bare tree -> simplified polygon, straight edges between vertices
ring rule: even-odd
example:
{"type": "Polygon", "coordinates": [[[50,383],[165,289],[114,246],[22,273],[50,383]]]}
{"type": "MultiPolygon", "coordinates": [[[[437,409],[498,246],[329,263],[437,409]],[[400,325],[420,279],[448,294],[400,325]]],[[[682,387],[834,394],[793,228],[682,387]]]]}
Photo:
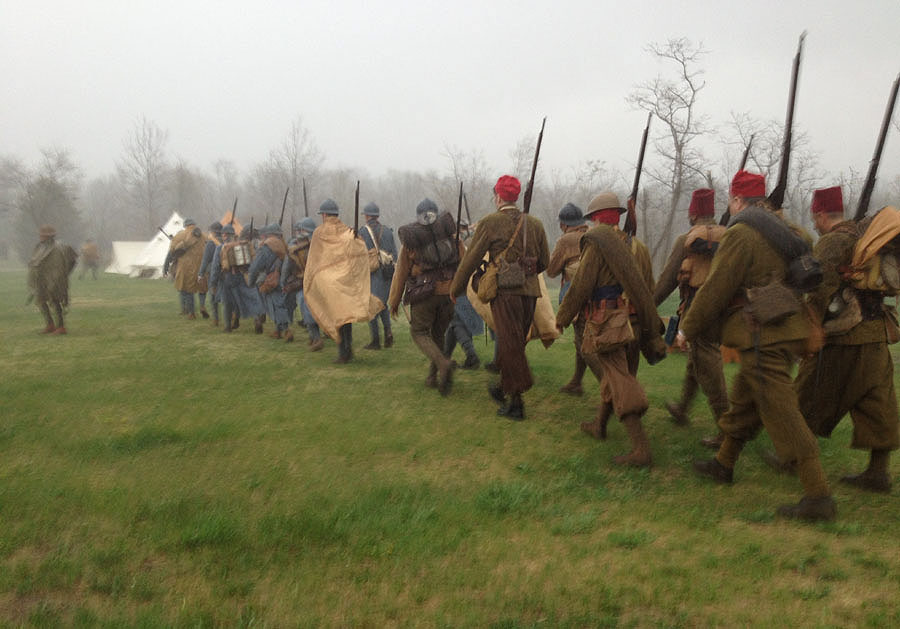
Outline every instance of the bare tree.
{"type": "Polygon", "coordinates": [[[271,152],[270,161],[281,173],[283,179],[282,196],[285,187],[289,187],[291,191],[288,198],[286,212],[289,217],[292,211],[296,216],[303,216],[303,209],[302,186],[305,179],[309,188],[314,186],[324,160],[324,155],[318,148],[310,131],[302,124],[302,118],[298,117],[292,124],[289,132],[286,138],[279,147],[271,152]]]}
{"type": "MultiPolygon", "coordinates": [[[[625,99],[634,108],[654,113],[656,119],[654,145],[657,155],[657,164],[648,166],[645,171],[651,182],[655,182],[668,192],[668,202],[662,210],[665,214],[661,219],[657,228],[658,238],[647,243],[655,259],[661,251],[668,252],[674,237],[673,226],[677,210],[691,185],[702,182],[706,173],[705,161],[699,150],[694,147],[695,140],[709,131],[708,118],[696,112],[697,97],[705,86],[699,65],[708,52],[701,43],[696,46],[687,38],[676,38],[663,44],[651,43],[645,49],[655,58],[675,68],[671,78],[660,76],[640,84],[625,99]]],[[[654,218],[650,208],[643,208],[647,219],[654,218]]]]}
{"type": "Polygon", "coordinates": [[[165,218],[163,214],[163,202],[169,169],[167,163],[165,149],[169,134],[144,116],[134,126],[131,133],[123,142],[124,152],[121,159],[117,164],[117,170],[124,187],[130,197],[132,203],[142,216],[148,233],[156,232],[157,227],[165,218]]]}

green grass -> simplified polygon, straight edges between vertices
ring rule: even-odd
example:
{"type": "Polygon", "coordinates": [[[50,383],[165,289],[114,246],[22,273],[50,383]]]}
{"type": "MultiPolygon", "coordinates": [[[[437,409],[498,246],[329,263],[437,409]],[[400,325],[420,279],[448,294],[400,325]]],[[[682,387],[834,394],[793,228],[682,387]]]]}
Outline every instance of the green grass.
{"type": "MultiPolygon", "coordinates": [[[[424,387],[426,362],[411,343],[405,321],[396,322],[394,349],[368,353],[366,324],[355,325],[356,361],[334,366],[335,344],[309,354],[302,331],[293,345],[255,335],[247,324],[228,337],[204,322],[182,320],[171,284],[106,276],[96,282],[74,280],[68,337],[43,337],[39,313],[25,304],[24,271],[1,271],[0,284],[0,626],[441,626],[506,627],[725,626],[888,626],[900,624],[900,557],[895,543],[900,516],[896,490],[889,496],[865,494],[836,484],[837,477],[865,466],[866,453],[849,450],[849,419],[820,448],[840,509],[836,523],[807,526],[773,517],[775,506],[799,498],[799,482],[768,470],[757,454],[770,444],[764,435],[744,451],[731,488],[708,484],[690,473],[690,459],[709,455],[697,442],[713,430],[709,409],[698,399],[690,428],[672,426],[661,405],[679,392],[685,357],[676,355],[640,373],[652,404],[645,420],[655,455],[653,470],[620,470],[609,461],[628,449],[627,436],[616,421],[605,444],[591,440],[577,429],[599,404],[598,386],[587,377],[584,398],[559,395],[574,365],[570,331],[548,350],[535,343],[527,349],[537,384],[526,396],[526,422],[500,420],[486,393],[487,373],[459,371],[450,398],[424,387]]],[[[486,360],[492,349],[478,338],[477,349],[486,360]]]]}

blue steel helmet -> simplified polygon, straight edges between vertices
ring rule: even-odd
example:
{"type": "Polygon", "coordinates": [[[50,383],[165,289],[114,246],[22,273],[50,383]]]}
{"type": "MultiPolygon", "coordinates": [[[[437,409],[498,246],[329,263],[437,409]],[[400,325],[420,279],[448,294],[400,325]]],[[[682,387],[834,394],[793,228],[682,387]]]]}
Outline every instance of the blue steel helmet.
{"type": "Polygon", "coordinates": [[[310,217],[306,217],[298,222],[299,227],[299,231],[308,235],[315,231],[317,224],[314,218],[310,217]]]}
{"type": "Polygon", "coordinates": [[[326,199],[320,206],[318,213],[322,215],[339,216],[339,208],[337,204],[334,200],[330,199],[326,199]]]}
{"type": "Polygon", "coordinates": [[[235,230],[232,224],[227,224],[221,228],[221,233],[225,235],[235,235],[235,230]]]}
{"type": "Polygon", "coordinates": [[[585,220],[583,216],[583,211],[577,206],[571,203],[567,203],[559,212],[558,217],[561,223],[567,226],[576,227],[584,224],[585,220]]]}
{"type": "Polygon", "coordinates": [[[363,210],[363,214],[366,216],[380,217],[380,208],[373,202],[369,202],[363,210]]]}
{"type": "Polygon", "coordinates": [[[183,226],[185,227],[192,226],[196,226],[196,221],[192,218],[186,218],[183,222],[183,226]]]}
{"type": "Polygon", "coordinates": [[[434,223],[437,219],[439,211],[435,202],[428,198],[424,198],[417,206],[416,211],[417,216],[416,218],[417,222],[423,225],[429,225],[434,223]]]}

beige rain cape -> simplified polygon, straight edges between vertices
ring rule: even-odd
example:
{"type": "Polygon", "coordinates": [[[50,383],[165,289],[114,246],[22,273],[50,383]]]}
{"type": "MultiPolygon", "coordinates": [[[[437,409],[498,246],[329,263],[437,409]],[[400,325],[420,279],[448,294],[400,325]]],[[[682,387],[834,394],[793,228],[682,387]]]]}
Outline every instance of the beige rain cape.
{"type": "Polygon", "coordinates": [[[384,308],[384,303],[370,292],[370,275],[367,249],[362,239],[355,237],[352,230],[335,217],[326,217],[324,223],[316,229],[312,235],[304,278],[304,299],[311,313],[321,329],[336,342],[339,337],[338,329],[346,323],[369,321],[384,308]]]}
{"type": "MultiPolygon", "coordinates": [[[[538,275],[541,294],[536,303],[533,323],[527,340],[541,339],[545,347],[549,347],[560,335],[556,327],[556,317],[550,300],[543,273],[538,275]]],[[[467,296],[476,311],[490,328],[494,330],[494,325],[490,305],[480,301],[472,287],[470,277],[467,289],[467,296]]]]}

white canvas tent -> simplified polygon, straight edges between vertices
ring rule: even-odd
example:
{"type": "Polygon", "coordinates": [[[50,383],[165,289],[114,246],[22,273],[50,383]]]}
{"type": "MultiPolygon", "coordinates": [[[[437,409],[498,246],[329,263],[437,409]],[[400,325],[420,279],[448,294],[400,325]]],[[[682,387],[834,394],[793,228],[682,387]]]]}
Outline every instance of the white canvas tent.
{"type": "MultiPolygon", "coordinates": [[[[115,272],[126,273],[132,277],[158,278],[162,277],[162,270],[169,247],[169,238],[159,231],[158,231],[149,242],[136,243],[124,241],[113,242],[114,260],[106,272],[115,272]],[[121,270],[112,270],[114,266],[121,270]]],[[[173,212],[171,216],[162,228],[171,237],[183,229],[183,219],[177,212],[173,212]]]]}
{"type": "Polygon", "coordinates": [[[105,270],[106,273],[110,273],[130,275],[133,269],[133,262],[148,244],[144,241],[114,241],[112,244],[112,259],[109,265],[105,270]]]}

